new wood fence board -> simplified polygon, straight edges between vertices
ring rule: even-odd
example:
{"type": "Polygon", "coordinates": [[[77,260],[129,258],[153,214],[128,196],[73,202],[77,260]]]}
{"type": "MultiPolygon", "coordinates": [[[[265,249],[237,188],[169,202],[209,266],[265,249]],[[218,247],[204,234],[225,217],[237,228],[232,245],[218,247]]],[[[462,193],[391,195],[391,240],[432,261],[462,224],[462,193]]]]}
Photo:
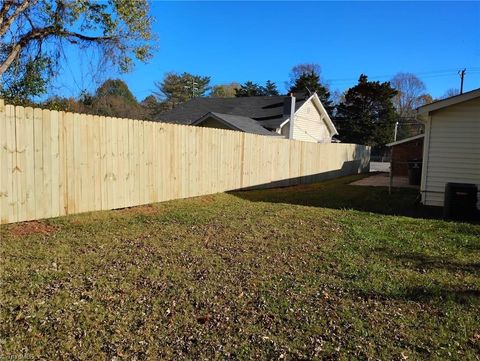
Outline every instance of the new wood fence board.
{"type": "Polygon", "coordinates": [[[345,175],[364,171],[368,169],[369,148],[352,144],[316,144],[224,130],[152,122],[10,106],[0,101],[0,222],[5,223],[52,217],[89,211],[121,208],[162,201],[253,187],[283,186],[315,181],[336,175],[345,175]]]}
{"type": "Polygon", "coordinates": [[[58,111],[51,111],[50,115],[51,121],[51,133],[50,137],[51,147],[50,160],[51,158],[51,166],[50,170],[51,178],[51,195],[50,199],[52,216],[55,217],[59,216],[61,214],[60,207],[60,177],[61,179],[59,162],[60,158],[59,135],[60,130],[59,121],[59,115],[58,111]]]}
{"type": "Polygon", "coordinates": [[[74,114],[70,112],[64,114],[65,143],[66,149],[65,147],[66,171],[66,214],[72,214],[76,213],[76,191],[75,156],[75,130],[74,114]]]}
{"type": "Polygon", "coordinates": [[[5,105],[6,127],[5,131],[6,137],[6,149],[7,153],[6,166],[1,167],[3,168],[9,178],[7,181],[7,195],[8,205],[7,209],[9,222],[14,222],[18,221],[18,203],[17,186],[15,182],[16,152],[17,152],[15,130],[15,107],[9,105],[5,105]]]}
{"type": "Polygon", "coordinates": [[[74,143],[73,144],[73,173],[71,176],[74,180],[74,200],[73,204],[75,213],[83,212],[82,185],[83,181],[82,177],[83,165],[83,153],[85,150],[85,146],[82,142],[82,138],[85,138],[82,135],[82,121],[81,119],[83,115],[74,113],[73,118],[73,126],[72,135],[74,143]]]}
{"type": "Polygon", "coordinates": [[[100,158],[99,162],[100,164],[100,171],[98,179],[100,183],[101,199],[101,205],[100,209],[104,210],[108,210],[107,191],[107,149],[106,145],[107,141],[106,128],[106,120],[105,116],[100,116],[99,123],[100,158]]]}
{"type": "Polygon", "coordinates": [[[101,143],[103,142],[101,128],[101,122],[99,116],[93,116],[93,155],[94,159],[93,172],[93,180],[94,186],[93,190],[94,194],[94,210],[102,210],[102,170],[101,143]]]}
{"type": "Polygon", "coordinates": [[[67,188],[67,158],[66,160],[68,146],[66,138],[65,113],[63,112],[59,112],[59,126],[59,148],[58,152],[59,158],[59,197],[58,199],[59,215],[62,216],[67,214],[67,199],[68,195],[67,188]]]}
{"type": "Polygon", "coordinates": [[[27,149],[27,129],[25,117],[25,109],[22,107],[15,107],[15,134],[16,138],[15,142],[16,146],[14,176],[13,181],[16,186],[17,204],[17,220],[20,221],[27,220],[27,200],[28,196],[27,185],[27,161],[26,157],[27,149]]]}
{"type": "Polygon", "coordinates": [[[5,105],[3,100],[0,100],[0,162],[1,166],[0,170],[0,222],[1,224],[10,222],[9,199],[9,187],[10,179],[7,168],[9,153],[8,149],[7,136],[7,123],[5,105]]]}

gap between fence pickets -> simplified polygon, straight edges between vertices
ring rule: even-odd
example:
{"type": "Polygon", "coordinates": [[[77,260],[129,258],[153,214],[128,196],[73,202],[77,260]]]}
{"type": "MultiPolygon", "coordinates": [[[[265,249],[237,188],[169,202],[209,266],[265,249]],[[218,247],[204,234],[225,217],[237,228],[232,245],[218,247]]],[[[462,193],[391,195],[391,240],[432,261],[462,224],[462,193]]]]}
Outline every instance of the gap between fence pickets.
{"type": "Polygon", "coordinates": [[[53,217],[90,211],[114,209],[174,199],[260,186],[281,186],[316,181],[328,176],[345,175],[362,171],[362,164],[368,163],[368,147],[351,144],[316,144],[210,128],[193,128],[181,125],[53,111],[45,109],[5,105],[0,98],[0,159],[1,163],[0,186],[0,221],[5,223],[53,217]]]}

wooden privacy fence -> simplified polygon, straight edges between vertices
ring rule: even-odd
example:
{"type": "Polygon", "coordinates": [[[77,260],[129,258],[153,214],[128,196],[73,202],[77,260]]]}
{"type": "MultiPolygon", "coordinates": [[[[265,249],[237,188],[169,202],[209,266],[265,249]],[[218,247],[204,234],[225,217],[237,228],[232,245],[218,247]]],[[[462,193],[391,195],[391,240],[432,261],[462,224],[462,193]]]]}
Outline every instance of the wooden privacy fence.
{"type": "Polygon", "coordinates": [[[225,130],[89,115],[18,106],[6,105],[0,99],[0,223],[7,223],[45,218],[90,211],[114,209],[168,200],[202,195],[257,186],[266,187],[295,184],[361,172],[368,170],[370,148],[352,144],[315,144],[225,130]]]}

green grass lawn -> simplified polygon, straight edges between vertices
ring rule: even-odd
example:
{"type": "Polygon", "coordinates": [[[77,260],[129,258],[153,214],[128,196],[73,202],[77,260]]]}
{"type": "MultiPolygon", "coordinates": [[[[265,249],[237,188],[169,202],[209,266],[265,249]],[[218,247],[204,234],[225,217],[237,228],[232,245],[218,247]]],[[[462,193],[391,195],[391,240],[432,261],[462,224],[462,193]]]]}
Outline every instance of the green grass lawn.
{"type": "Polygon", "coordinates": [[[478,360],[480,353],[480,225],[428,219],[436,214],[415,204],[416,194],[411,190],[397,190],[390,196],[385,189],[347,185],[360,175],[315,184],[279,189],[213,195],[115,211],[92,213],[24,224],[3,226],[1,230],[1,331],[0,358],[15,355],[47,360],[270,359],[443,359],[478,360]]]}

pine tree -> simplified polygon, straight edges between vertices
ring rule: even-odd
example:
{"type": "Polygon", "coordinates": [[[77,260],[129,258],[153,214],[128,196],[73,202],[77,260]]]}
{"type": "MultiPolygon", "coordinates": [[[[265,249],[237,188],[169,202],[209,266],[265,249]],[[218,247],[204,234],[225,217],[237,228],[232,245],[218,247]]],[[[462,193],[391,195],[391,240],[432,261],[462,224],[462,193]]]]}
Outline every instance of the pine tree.
{"type": "Polygon", "coordinates": [[[154,93],[158,98],[164,100],[166,106],[171,109],[177,105],[196,97],[203,97],[209,89],[210,77],[195,75],[185,72],[181,74],[173,73],[167,73],[165,76],[163,81],[155,83],[158,91],[154,93]]]}
{"type": "Polygon", "coordinates": [[[359,79],[358,84],[351,88],[346,92],[344,101],[337,106],[337,129],[340,133],[339,138],[345,142],[369,145],[381,148],[387,143],[393,140],[393,131],[396,118],[395,108],[392,101],[397,92],[388,82],[381,83],[377,81],[369,81],[366,75],[362,74],[359,79]]]}
{"type": "Polygon", "coordinates": [[[333,104],[330,98],[330,93],[328,89],[320,83],[320,76],[315,71],[311,70],[311,71],[303,73],[296,79],[294,84],[291,87],[289,91],[291,93],[300,93],[313,94],[315,91],[327,112],[331,116],[334,108],[333,104]]]}
{"type": "Polygon", "coordinates": [[[265,90],[265,95],[270,96],[278,96],[279,94],[277,87],[275,83],[269,80],[267,80],[267,81],[264,88],[265,90]]]}
{"type": "Polygon", "coordinates": [[[266,91],[264,87],[252,82],[253,81],[247,81],[247,82],[241,85],[239,89],[236,89],[235,97],[245,97],[258,96],[264,96],[266,91]]]}
{"type": "Polygon", "coordinates": [[[268,79],[264,87],[260,85],[251,81],[247,81],[247,82],[241,85],[236,90],[235,96],[238,97],[264,96],[278,96],[279,94],[277,87],[275,83],[269,80],[268,79]]]}

